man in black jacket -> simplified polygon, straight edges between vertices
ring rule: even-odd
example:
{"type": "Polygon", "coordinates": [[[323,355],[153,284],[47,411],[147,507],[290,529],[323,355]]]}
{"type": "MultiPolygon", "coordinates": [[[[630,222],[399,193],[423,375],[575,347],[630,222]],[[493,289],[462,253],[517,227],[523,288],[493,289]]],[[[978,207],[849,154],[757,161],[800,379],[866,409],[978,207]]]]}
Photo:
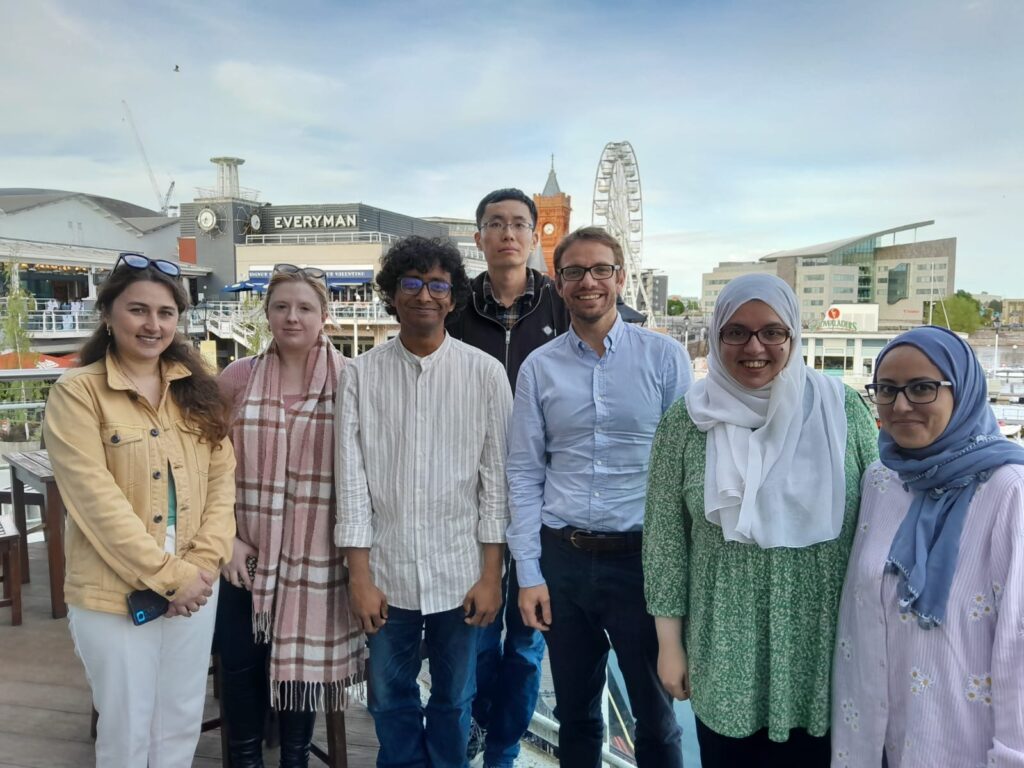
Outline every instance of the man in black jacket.
{"type": "MultiPolygon", "coordinates": [[[[472,281],[472,296],[467,307],[447,323],[447,331],[453,336],[492,355],[504,364],[513,393],[520,365],[533,350],[568,329],[569,315],[549,276],[527,266],[528,259],[538,244],[536,204],[519,189],[501,189],[484,196],[476,210],[476,243],[485,256],[489,269],[472,281]]],[[[482,750],[486,768],[511,768],[519,751],[519,742],[529,726],[539,692],[541,663],[545,646],[541,634],[523,624],[518,608],[518,584],[514,571],[514,562],[506,561],[503,615],[506,633],[502,644],[502,621],[497,620],[479,632],[477,670],[477,695],[473,705],[474,724],[467,757],[473,761],[482,750]]]]}

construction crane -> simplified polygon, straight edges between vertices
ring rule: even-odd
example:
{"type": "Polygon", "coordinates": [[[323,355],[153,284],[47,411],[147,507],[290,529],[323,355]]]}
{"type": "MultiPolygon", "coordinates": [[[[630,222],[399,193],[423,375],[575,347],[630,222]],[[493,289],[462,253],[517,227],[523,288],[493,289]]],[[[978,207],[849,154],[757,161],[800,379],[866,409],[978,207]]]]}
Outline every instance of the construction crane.
{"type": "Polygon", "coordinates": [[[159,186],[149,161],[140,136],[133,119],[128,103],[122,100],[125,119],[128,123],[132,131],[136,144],[144,162],[147,171],[158,203],[158,208],[164,216],[168,215],[170,197],[175,187],[175,182],[172,180],[165,194],[161,194],[159,186]]]}

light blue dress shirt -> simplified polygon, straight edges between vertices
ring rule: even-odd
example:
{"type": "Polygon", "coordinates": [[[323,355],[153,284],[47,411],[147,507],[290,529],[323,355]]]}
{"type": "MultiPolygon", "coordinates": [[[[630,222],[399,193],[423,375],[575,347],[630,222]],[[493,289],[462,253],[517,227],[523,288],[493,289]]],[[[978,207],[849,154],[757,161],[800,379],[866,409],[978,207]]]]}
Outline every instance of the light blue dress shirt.
{"type": "Polygon", "coordinates": [[[618,317],[605,340],[605,354],[599,357],[572,329],[530,353],[519,373],[509,433],[509,455],[507,465],[511,519],[507,534],[508,545],[516,561],[519,585],[524,588],[545,583],[539,565],[541,525],[559,529],[567,525],[593,531],[621,532],[642,530],[649,456],[655,431],[663,413],[686,391],[692,377],[689,357],[683,347],[671,337],[625,323],[618,317]]]}

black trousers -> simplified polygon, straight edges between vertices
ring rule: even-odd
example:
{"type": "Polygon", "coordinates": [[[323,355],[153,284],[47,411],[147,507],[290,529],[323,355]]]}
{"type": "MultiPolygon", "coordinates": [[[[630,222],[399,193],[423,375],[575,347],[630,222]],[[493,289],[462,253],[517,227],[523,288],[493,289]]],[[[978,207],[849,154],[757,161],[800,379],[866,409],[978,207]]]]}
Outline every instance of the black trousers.
{"type": "MultiPolygon", "coordinates": [[[[252,738],[254,734],[261,735],[270,696],[268,678],[270,645],[255,643],[252,628],[252,595],[248,590],[234,586],[221,577],[220,596],[218,600],[214,646],[218,653],[222,672],[224,714],[228,722],[229,737],[252,738]]],[[[317,713],[310,711],[279,718],[280,734],[282,744],[300,736],[304,739],[307,731],[311,733],[317,713]]]]}
{"type": "Polygon", "coordinates": [[[635,721],[635,751],[638,768],[682,768],[681,731],[675,719],[671,700],[657,677],[658,644],[653,618],[646,612],[640,551],[599,554],[583,551],[543,530],[541,566],[551,597],[552,624],[546,635],[556,702],[555,714],[559,722],[559,755],[562,768],[600,768],[604,725],[601,702],[610,647],[615,649],[635,721]]]}
{"type": "Polygon", "coordinates": [[[829,733],[819,737],[810,736],[804,729],[791,729],[788,741],[782,742],[770,741],[767,727],[745,738],[734,738],[715,733],[697,718],[696,723],[696,733],[700,750],[702,768],[732,768],[740,766],[758,766],[762,768],[828,768],[831,760],[831,742],[829,733]]]}

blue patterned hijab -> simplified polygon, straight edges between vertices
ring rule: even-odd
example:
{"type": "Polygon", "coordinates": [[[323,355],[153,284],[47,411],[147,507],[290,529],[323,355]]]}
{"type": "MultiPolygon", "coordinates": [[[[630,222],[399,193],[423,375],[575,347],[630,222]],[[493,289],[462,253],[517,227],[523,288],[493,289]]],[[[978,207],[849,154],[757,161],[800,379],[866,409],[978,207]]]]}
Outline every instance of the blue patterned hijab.
{"type": "Polygon", "coordinates": [[[923,325],[897,337],[880,352],[874,367],[876,380],[878,367],[891,349],[907,344],[921,351],[953,385],[954,406],[948,426],[932,444],[918,449],[902,449],[884,429],[878,434],[881,463],[898,474],[907,489],[914,493],[912,505],[895,535],[887,563],[902,575],[899,593],[901,610],[915,613],[921,626],[927,629],[942,624],[959,553],[960,539],[969,506],[978,485],[988,479],[993,470],[1006,464],[1024,464],[1024,449],[1003,437],[988,402],[985,375],[971,347],[956,334],[944,328],[923,325]]]}

